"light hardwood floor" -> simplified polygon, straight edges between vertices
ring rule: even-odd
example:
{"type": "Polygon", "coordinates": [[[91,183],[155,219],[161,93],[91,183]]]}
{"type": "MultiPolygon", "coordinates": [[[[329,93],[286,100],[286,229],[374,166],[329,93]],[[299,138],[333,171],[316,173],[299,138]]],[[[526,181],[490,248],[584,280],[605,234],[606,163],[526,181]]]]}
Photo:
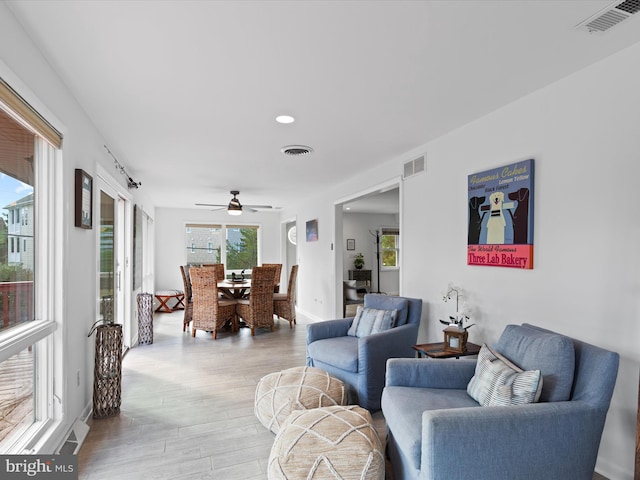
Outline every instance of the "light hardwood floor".
{"type": "MultiPolygon", "coordinates": [[[[292,330],[286,321],[276,321],[275,331],[258,329],[254,338],[248,329],[241,329],[238,335],[221,331],[215,341],[207,333],[198,331],[195,340],[188,332],[182,333],[182,310],[169,314],[154,313],[154,344],[137,347],[129,351],[123,361],[122,403],[120,415],[106,419],[93,419],[89,421],[91,429],[79,453],[79,478],[87,480],[200,479],[216,479],[233,480],[266,479],[267,462],[274,435],[260,424],[253,413],[254,395],[257,382],[268,373],[305,364],[305,344],[306,320],[300,316],[292,330]]],[[[380,413],[374,415],[376,427],[384,439],[384,421],[380,413]]]]}
{"type": "MultiPolygon", "coordinates": [[[[298,324],[290,331],[288,322],[278,321],[274,332],[259,329],[252,338],[248,329],[241,329],[239,334],[220,332],[215,342],[211,336],[199,331],[195,339],[188,332],[182,333],[182,310],[172,314],[154,314],[154,343],[132,349],[126,355],[123,364],[122,404],[120,414],[112,418],[88,421],[91,429],[79,453],[79,479],[84,480],[158,480],[171,479],[266,480],[267,462],[274,435],[264,428],[253,414],[254,394],[258,380],[268,373],[305,364],[306,319],[299,315],[298,324]]],[[[379,411],[372,417],[380,438],[384,442],[385,422],[379,411]]],[[[607,480],[594,473],[594,479],[607,480]]]]}

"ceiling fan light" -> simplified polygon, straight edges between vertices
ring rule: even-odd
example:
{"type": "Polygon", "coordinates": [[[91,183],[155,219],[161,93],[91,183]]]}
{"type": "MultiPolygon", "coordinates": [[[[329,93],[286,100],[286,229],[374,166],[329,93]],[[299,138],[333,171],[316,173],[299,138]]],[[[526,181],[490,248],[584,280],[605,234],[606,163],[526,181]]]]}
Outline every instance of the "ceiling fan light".
{"type": "Polygon", "coordinates": [[[231,201],[228,206],[227,211],[229,215],[241,215],[242,213],[242,207],[239,202],[237,202],[231,201]]]}

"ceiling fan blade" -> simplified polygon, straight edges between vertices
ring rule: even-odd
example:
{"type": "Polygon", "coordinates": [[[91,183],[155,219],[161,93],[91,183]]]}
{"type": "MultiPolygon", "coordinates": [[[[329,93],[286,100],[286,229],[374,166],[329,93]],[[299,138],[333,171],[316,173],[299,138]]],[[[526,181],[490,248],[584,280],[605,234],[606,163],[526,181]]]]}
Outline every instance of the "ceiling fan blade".
{"type": "Polygon", "coordinates": [[[250,208],[257,209],[255,208],[264,209],[270,209],[274,208],[270,205],[243,205],[244,208],[250,208]]]}
{"type": "Polygon", "coordinates": [[[197,206],[218,207],[227,207],[227,205],[213,204],[199,203],[194,204],[197,206]]]}

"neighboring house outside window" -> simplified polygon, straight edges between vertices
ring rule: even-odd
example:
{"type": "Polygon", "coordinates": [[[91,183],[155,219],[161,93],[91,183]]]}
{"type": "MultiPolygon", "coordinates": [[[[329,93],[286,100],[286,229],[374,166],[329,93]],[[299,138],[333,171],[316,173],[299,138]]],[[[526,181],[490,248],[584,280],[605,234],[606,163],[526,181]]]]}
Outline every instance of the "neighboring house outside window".
{"type": "Polygon", "coordinates": [[[21,265],[26,269],[33,270],[34,266],[33,233],[33,226],[28,224],[27,219],[33,215],[34,198],[33,192],[3,207],[4,211],[9,213],[8,218],[14,220],[8,224],[8,235],[10,246],[8,250],[8,264],[21,265]]]}

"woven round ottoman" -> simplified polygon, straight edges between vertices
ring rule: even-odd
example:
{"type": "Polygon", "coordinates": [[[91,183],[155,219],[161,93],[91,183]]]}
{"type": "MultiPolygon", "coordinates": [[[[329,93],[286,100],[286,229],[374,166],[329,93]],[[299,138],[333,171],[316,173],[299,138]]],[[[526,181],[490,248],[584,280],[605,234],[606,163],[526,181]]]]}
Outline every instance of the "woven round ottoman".
{"type": "Polygon", "coordinates": [[[380,440],[373,426],[370,413],[361,407],[353,405],[327,407],[301,411],[294,411],[288,418],[275,438],[268,461],[268,479],[324,479],[383,480],[385,475],[385,461],[380,440]]]}
{"type": "Polygon", "coordinates": [[[272,432],[277,434],[281,426],[293,410],[302,410],[326,406],[341,405],[346,404],[346,390],[343,382],[331,376],[326,372],[317,368],[304,366],[292,368],[264,376],[259,382],[256,389],[254,412],[259,421],[272,432]]]}

